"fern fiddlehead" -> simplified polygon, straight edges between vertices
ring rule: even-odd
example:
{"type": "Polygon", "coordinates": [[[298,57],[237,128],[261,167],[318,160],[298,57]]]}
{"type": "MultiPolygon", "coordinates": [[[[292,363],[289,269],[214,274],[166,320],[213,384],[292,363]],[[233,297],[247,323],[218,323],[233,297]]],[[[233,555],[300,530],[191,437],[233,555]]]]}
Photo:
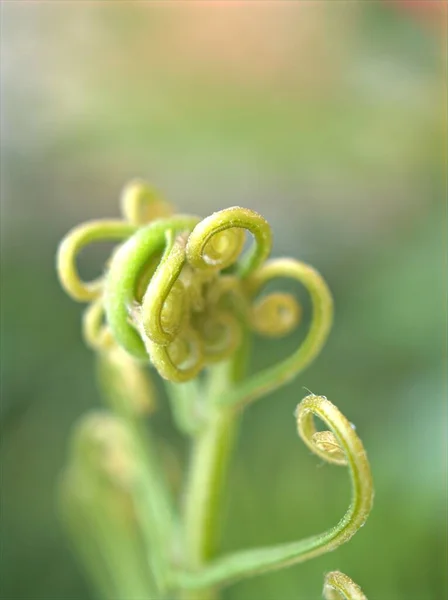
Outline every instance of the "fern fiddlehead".
{"type": "MultiPolygon", "coordinates": [[[[76,300],[90,303],[83,316],[83,334],[87,344],[97,351],[112,409],[125,417],[144,466],[144,447],[149,453],[146,462],[147,477],[152,481],[147,496],[149,515],[141,521],[148,544],[153,583],[161,596],[171,589],[198,599],[209,598],[213,590],[248,576],[301,562],[331,550],[350,539],[366,520],[373,498],[371,475],[364,448],[349,422],[325,397],[310,395],[297,408],[298,433],[306,445],[324,461],[349,467],[352,485],[352,503],[340,523],[322,535],[273,547],[237,552],[229,556],[215,557],[214,552],[220,497],[238,414],[242,408],[294,379],[320,352],[331,328],[333,309],[331,293],[321,275],[310,266],[293,259],[269,259],[273,240],[268,222],[255,211],[238,207],[221,210],[202,220],[197,216],[175,214],[171,206],[142,182],[134,181],[126,187],[121,200],[122,220],[93,221],[72,230],[60,245],[57,265],[62,286],[76,300]],[[149,362],[166,381],[177,425],[194,440],[183,514],[183,555],[173,564],[169,550],[180,516],[165,508],[172,503],[164,484],[160,485],[160,469],[149,441],[133,411],[147,396],[144,367],[149,362]],[[251,331],[272,339],[290,334],[302,322],[302,308],[293,295],[282,292],[263,293],[266,286],[277,278],[286,278],[303,285],[311,299],[312,314],[308,331],[298,348],[288,357],[257,374],[244,378],[244,364],[251,331]],[[76,266],[77,255],[87,244],[104,240],[115,241],[118,245],[114,250],[101,277],[92,282],[82,282],[76,266]],[[314,426],[314,416],[327,423],[330,431],[318,432],[314,426]],[[244,252],[246,231],[253,235],[253,245],[244,252]],[[134,408],[126,411],[126,392],[134,408]],[[204,371],[208,377],[197,378],[204,371]]],[[[362,600],[353,581],[334,571],[325,580],[325,597],[332,600],[339,594],[348,599],[362,600]]]]}

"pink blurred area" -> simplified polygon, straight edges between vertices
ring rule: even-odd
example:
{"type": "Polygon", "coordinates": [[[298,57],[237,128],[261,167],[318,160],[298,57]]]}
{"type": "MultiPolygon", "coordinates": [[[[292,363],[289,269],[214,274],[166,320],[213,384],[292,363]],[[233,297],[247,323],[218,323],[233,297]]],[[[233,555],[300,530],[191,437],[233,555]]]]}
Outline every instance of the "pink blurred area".
{"type": "MultiPolygon", "coordinates": [[[[444,17],[446,18],[448,4],[447,4],[446,0],[388,0],[394,3],[398,8],[402,8],[424,16],[428,15],[444,17]]],[[[446,25],[446,20],[444,24],[446,25]]]]}

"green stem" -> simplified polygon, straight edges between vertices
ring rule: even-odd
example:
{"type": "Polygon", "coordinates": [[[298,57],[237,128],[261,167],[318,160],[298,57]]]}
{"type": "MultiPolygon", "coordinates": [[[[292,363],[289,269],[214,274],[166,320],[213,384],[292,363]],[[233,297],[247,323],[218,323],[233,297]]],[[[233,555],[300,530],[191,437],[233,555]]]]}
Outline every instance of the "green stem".
{"type": "MultiPolygon", "coordinates": [[[[213,400],[232,387],[244,374],[250,337],[246,334],[244,344],[231,361],[214,367],[210,374],[207,403],[211,410],[208,421],[196,439],[193,446],[185,509],[185,531],[187,556],[189,568],[198,569],[215,556],[222,513],[222,492],[229,465],[230,457],[238,425],[238,413],[232,408],[214,406],[213,400]]],[[[186,593],[185,600],[217,600],[218,596],[216,588],[211,587],[186,593]]]]}
{"type": "Polygon", "coordinates": [[[190,437],[198,434],[201,427],[203,418],[199,410],[200,402],[202,398],[202,390],[197,379],[192,380],[184,383],[174,383],[170,381],[164,381],[166,390],[170,403],[174,421],[177,427],[181,432],[190,437]]]}
{"type": "MultiPolygon", "coordinates": [[[[191,568],[198,568],[211,559],[216,552],[221,517],[222,493],[224,481],[226,476],[237,423],[233,411],[219,409],[214,412],[204,433],[200,435],[193,447],[192,463],[188,485],[188,491],[185,514],[185,528],[188,562],[191,568]]],[[[213,589],[204,589],[198,597],[198,591],[192,596],[190,600],[211,600],[217,597],[213,589]]]]}
{"type": "Polygon", "coordinates": [[[223,409],[214,412],[204,433],[200,435],[194,444],[192,458],[192,463],[188,485],[188,490],[185,518],[188,558],[191,567],[196,568],[200,566],[214,555],[216,547],[218,525],[220,520],[221,496],[224,478],[226,474],[235,431],[236,422],[234,413],[223,409]]]}

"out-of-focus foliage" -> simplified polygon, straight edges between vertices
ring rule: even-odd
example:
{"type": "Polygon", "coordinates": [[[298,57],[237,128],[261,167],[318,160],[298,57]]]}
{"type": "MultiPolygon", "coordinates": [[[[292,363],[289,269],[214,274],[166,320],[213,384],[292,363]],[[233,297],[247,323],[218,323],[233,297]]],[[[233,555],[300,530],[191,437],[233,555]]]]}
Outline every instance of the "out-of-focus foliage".
{"type": "MultiPolygon", "coordinates": [[[[286,571],[241,583],[225,591],[227,600],[319,598],[323,572],[338,568],[354,577],[370,598],[427,600],[445,597],[443,411],[444,249],[443,128],[445,72],[440,18],[401,2],[210,2],[160,3],[29,2],[2,5],[2,507],[1,597],[10,600],[90,599],[90,593],[60,531],[55,508],[55,489],[74,419],[101,402],[95,387],[93,357],[80,341],[80,308],[68,301],[55,280],[54,255],[58,241],[71,225],[101,214],[114,216],[121,184],[136,175],[150,180],[182,209],[205,215],[219,208],[239,203],[261,212],[274,225],[274,255],[288,254],[313,263],[329,282],[336,300],[336,323],[326,351],[299,381],[251,408],[245,417],[229,483],[224,545],[226,549],[294,539],[323,530],[340,516],[348,500],[345,473],[317,463],[297,441],[292,410],[308,389],[331,398],[356,425],[370,456],[376,488],[375,506],[366,528],[336,553],[286,571]]],[[[168,412],[163,403],[154,417],[162,440],[178,449],[178,457],[168,456],[174,479],[178,478],[185,444],[174,433],[168,412]]],[[[287,353],[290,342],[258,342],[253,368],[269,363],[272,353],[287,353]]],[[[82,274],[93,276],[102,263],[102,248],[82,255],[82,274]]]]}

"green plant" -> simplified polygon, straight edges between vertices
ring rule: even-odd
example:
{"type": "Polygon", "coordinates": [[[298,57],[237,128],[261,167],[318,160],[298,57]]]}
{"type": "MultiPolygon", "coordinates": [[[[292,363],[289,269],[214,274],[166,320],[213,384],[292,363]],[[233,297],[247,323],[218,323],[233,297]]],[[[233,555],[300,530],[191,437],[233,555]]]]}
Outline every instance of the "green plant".
{"type": "MultiPolygon", "coordinates": [[[[348,541],[365,521],[372,506],[373,490],[369,466],[363,446],[350,423],[327,398],[310,394],[297,406],[297,430],[304,443],[324,461],[349,467],[353,495],[349,509],[337,525],[325,533],[304,540],[222,556],[217,554],[221,493],[240,413],[247,405],[294,379],[321,352],[332,323],[332,297],[323,279],[313,268],[293,259],[268,259],[272,242],[269,224],[254,211],[237,207],[221,210],[206,218],[174,214],[170,206],[142,182],[133,182],[125,188],[122,198],[123,220],[97,220],[73,229],[62,242],[58,254],[58,272],[63,287],[76,300],[90,303],[83,317],[84,339],[97,352],[99,380],[110,410],[87,416],[78,426],[74,436],[71,458],[62,481],[61,505],[67,525],[96,589],[105,598],[148,598],[217,599],[220,588],[242,578],[299,563],[329,551],[348,541]],[[147,366],[149,362],[164,379],[172,413],[179,430],[191,439],[191,459],[181,510],[177,510],[146,416],[155,405],[147,366]],[[304,340],[290,357],[249,378],[245,373],[252,332],[275,338],[291,333],[301,320],[301,307],[292,295],[281,292],[263,293],[268,283],[283,276],[304,285],[312,302],[312,320],[304,340]],[[76,255],[89,243],[103,240],[118,242],[100,279],[88,283],[81,281],[76,268],[76,255]],[[244,253],[245,230],[254,236],[254,245],[244,253]],[[330,430],[316,431],[314,417],[321,419],[330,430]]],[[[345,575],[335,572],[326,576],[325,597],[365,598],[359,588],[345,575]]]]}

